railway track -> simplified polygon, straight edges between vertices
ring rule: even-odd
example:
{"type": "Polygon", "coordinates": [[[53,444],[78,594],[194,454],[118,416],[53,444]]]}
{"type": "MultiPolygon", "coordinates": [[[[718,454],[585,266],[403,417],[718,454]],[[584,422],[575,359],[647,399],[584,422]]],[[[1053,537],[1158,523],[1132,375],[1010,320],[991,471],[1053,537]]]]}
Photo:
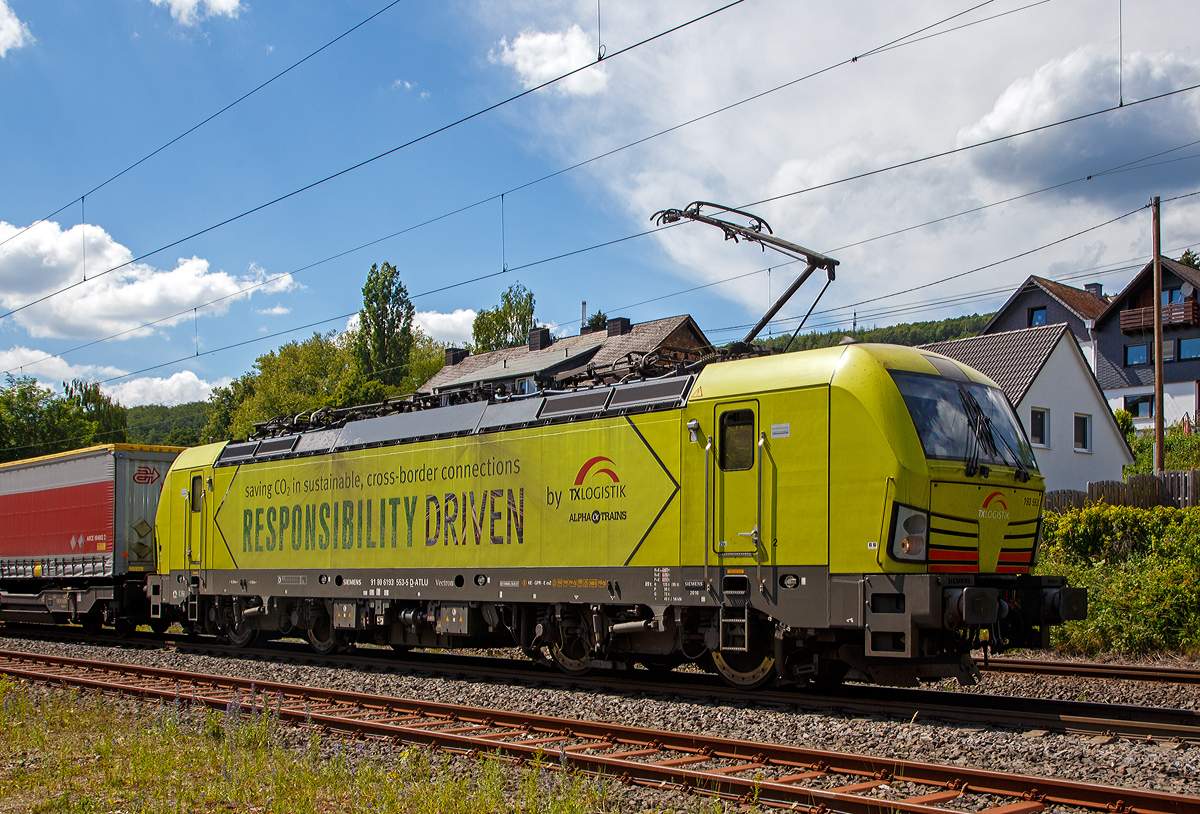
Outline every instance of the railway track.
{"type": "Polygon", "coordinates": [[[1200,684],[1200,669],[1189,668],[1159,667],[1118,664],[1106,664],[1086,662],[991,658],[985,668],[982,664],[981,669],[996,672],[1066,677],[1079,677],[1184,684],[1200,684]]]}
{"type": "MultiPolygon", "coordinates": [[[[1200,744],[1200,711],[1006,696],[979,693],[879,687],[849,684],[827,693],[791,687],[747,693],[727,686],[715,676],[692,672],[654,673],[642,670],[606,670],[586,676],[569,676],[524,659],[473,656],[460,654],[412,652],[400,656],[389,650],[365,648],[327,656],[316,655],[306,644],[276,641],[256,648],[236,648],[209,637],[195,638],[138,634],[132,638],[92,637],[95,643],[153,649],[167,648],[186,653],[361,670],[571,689],[634,693],[650,696],[795,709],[800,712],[858,717],[873,716],[1030,731],[1064,732],[1083,735],[1200,744]]],[[[42,638],[79,642],[58,628],[38,632],[42,638]]]]}
{"type": "Polygon", "coordinates": [[[1200,797],[920,762],[905,761],[587,721],[322,689],[304,686],[11,651],[0,651],[0,674],[45,685],[164,702],[184,700],[196,705],[242,712],[271,711],[280,721],[333,733],[433,746],[459,753],[490,756],[511,761],[540,761],[550,768],[570,768],[631,783],[793,809],[869,814],[888,811],[909,814],[947,814],[947,806],[991,814],[1034,814],[1054,805],[1128,814],[1182,814],[1200,809],[1200,797]]]}

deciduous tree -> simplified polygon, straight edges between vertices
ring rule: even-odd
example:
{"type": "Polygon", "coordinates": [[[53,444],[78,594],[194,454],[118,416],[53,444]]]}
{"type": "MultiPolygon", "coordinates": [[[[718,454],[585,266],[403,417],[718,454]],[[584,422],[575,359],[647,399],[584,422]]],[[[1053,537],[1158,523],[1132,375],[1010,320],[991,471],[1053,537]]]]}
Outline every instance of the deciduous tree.
{"type": "Polygon", "coordinates": [[[381,266],[373,264],[362,289],[363,306],[359,314],[359,323],[354,339],[354,348],[359,372],[365,380],[379,381],[388,389],[398,389],[408,374],[409,357],[413,342],[412,324],[415,310],[397,269],[385,261],[381,266]]]}
{"type": "Polygon", "coordinates": [[[509,287],[502,295],[499,306],[478,312],[473,324],[473,352],[478,353],[522,345],[527,342],[530,330],[535,326],[534,315],[535,301],[534,294],[518,282],[509,287]]]}

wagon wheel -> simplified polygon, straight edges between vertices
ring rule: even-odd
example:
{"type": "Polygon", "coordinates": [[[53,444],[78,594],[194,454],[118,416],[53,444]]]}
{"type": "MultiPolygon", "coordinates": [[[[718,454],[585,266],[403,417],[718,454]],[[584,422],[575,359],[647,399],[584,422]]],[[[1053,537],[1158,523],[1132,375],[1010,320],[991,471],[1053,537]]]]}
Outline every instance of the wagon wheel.
{"type": "Polygon", "coordinates": [[[162,635],[167,632],[171,625],[171,621],[168,619],[160,619],[152,619],[149,623],[150,628],[155,634],[162,635]]]}
{"type": "Polygon", "coordinates": [[[116,634],[119,638],[130,638],[136,631],[136,625],[128,619],[117,619],[114,625],[116,634]]]}
{"type": "Polygon", "coordinates": [[[776,678],[774,656],[768,653],[713,651],[711,655],[713,664],[718,675],[729,685],[741,689],[757,689],[773,683],[776,678]]]}
{"type": "Polygon", "coordinates": [[[102,630],[103,626],[103,620],[102,615],[94,611],[85,615],[79,620],[85,635],[92,636],[98,635],[102,630]]]}

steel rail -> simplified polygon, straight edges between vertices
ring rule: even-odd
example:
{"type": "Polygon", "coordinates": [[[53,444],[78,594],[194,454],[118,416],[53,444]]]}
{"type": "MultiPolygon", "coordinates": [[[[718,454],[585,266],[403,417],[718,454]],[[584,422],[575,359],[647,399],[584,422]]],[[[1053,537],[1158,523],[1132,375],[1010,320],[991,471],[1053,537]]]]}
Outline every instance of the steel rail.
{"type": "MultiPolygon", "coordinates": [[[[762,706],[789,707],[806,713],[857,716],[883,715],[898,719],[1023,730],[1038,730],[1200,744],[1200,711],[1193,710],[1018,697],[962,691],[957,692],[847,684],[833,691],[818,692],[805,688],[762,689],[751,693],[727,686],[715,676],[688,672],[654,673],[638,670],[599,670],[587,676],[568,676],[524,659],[420,652],[400,656],[389,651],[357,649],[349,653],[319,655],[303,644],[282,642],[251,648],[239,648],[208,637],[192,638],[139,634],[134,638],[109,637],[104,643],[121,646],[171,648],[196,654],[439,676],[448,678],[554,686],[564,689],[633,692],[708,701],[748,703],[762,706]]],[[[49,628],[42,638],[79,638],[62,636],[59,629],[49,628]]]]}
{"type": "Polygon", "coordinates": [[[862,814],[947,814],[942,805],[966,795],[969,809],[987,814],[1034,814],[1053,804],[1132,814],[1183,814],[1200,808],[1200,797],[963,767],[916,762],[701,735],[238,678],[0,650],[0,673],[36,683],[165,702],[182,700],[216,709],[271,712],[281,721],[337,733],[433,746],[453,751],[576,769],[620,780],[783,807],[862,814]]]}
{"type": "Polygon", "coordinates": [[[1200,684],[1200,669],[1159,666],[1150,666],[1086,662],[991,658],[986,665],[980,664],[981,670],[1005,673],[1068,677],[1079,677],[1187,684],[1200,684]]]}

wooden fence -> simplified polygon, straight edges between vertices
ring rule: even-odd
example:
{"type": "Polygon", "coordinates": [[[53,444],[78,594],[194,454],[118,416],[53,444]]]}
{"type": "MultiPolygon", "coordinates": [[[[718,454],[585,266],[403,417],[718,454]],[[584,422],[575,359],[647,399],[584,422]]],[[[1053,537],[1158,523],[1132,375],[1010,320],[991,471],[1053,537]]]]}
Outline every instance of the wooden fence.
{"type": "Polygon", "coordinates": [[[1147,474],[1130,476],[1127,482],[1117,481],[1090,482],[1086,492],[1077,490],[1054,490],[1046,493],[1045,504],[1046,510],[1059,512],[1097,502],[1141,508],[1164,506],[1187,508],[1198,505],[1198,498],[1200,470],[1165,471],[1162,475],[1147,474]]]}

